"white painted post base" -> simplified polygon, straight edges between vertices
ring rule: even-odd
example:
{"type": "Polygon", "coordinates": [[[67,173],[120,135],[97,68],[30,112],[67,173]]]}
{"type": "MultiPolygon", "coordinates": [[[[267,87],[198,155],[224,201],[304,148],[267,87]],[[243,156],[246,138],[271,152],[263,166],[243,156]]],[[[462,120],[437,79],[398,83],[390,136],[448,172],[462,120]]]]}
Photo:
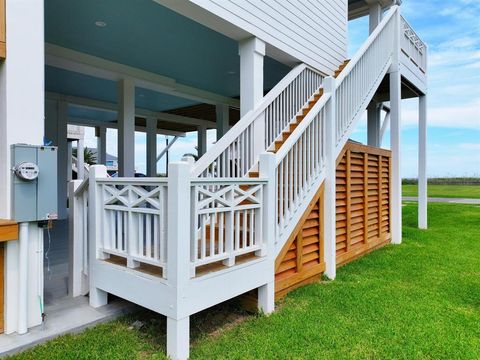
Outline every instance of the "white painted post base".
{"type": "Polygon", "coordinates": [[[167,355],[173,360],[185,360],[189,358],[190,332],[190,321],[189,317],[184,318],[179,320],[167,317],[167,355]]]}
{"type": "Polygon", "coordinates": [[[89,303],[91,307],[96,308],[106,305],[108,301],[107,302],[108,297],[108,293],[100,289],[93,287],[90,288],[89,299],[89,303]]]}
{"type": "Polygon", "coordinates": [[[331,97],[326,106],[326,146],[326,155],[325,153],[326,162],[325,166],[326,168],[324,196],[324,207],[323,211],[324,225],[324,252],[325,270],[324,274],[331,280],[335,279],[336,275],[336,163],[335,165],[336,157],[335,150],[336,144],[335,123],[336,119],[335,110],[335,79],[332,77],[326,77],[323,82],[325,93],[331,93],[331,97]]]}
{"type": "Polygon", "coordinates": [[[427,214],[427,204],[428,200],[427,195],[427,95],[419,96],[419,141],[418,164],[418,227],[421,229],[428,229],[427,214]]]}
{"type": "Polygon", "coordinates": [[[258,288],[258,307],[259,311],[266,315],[273,313],[275,309],[275,283],[272,281],[258,288]]]}

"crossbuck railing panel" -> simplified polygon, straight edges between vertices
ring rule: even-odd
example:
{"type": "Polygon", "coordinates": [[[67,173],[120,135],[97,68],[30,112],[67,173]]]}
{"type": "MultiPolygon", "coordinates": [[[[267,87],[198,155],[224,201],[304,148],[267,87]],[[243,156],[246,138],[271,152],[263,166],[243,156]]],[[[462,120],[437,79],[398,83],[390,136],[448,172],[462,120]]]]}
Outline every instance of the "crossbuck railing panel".
{"type": "Polygon", "coordinates": [[[192,170],[192,176],[197,177],[241,177],[246,175],[258,161],[258,155],[269,147],[291,121],[299,113],[306,103],[321,86],[323,77],[321,74],[302,64],[294,69],[272,89],[256,108],[248,113],[197,162],[192,170]]]}
{"type": "Polygon", "coordinates": [[[394,38],[396,22],[393,14],[395,13],[391,11],[383,27],[379,26],[359,52],[350,62],[336,81],[336,102],[335,106],[336,110],[336,140],[337,144],[346,142],[345,135],[351,127],[353,122],[364,110],[365,101],[371,97],[376,89],[374,85],[380,80],[379,77],[385,73],[385,68],[389,65],[389,61],[392,57],[394,48],[394,38]]]}
{"type": "Polygon", "coordinates": [[[236,257],[261,250],[263,246],[262,236],[263,198],[263,189],[267,181],[242,179],[207,179],[192,181],[192,217],[191,252],[192,277],[197,267],[221,261],[228,266],[234,266],[236,257]]]}
{"type": "Polygon", "coordinates": [[[99,248],[104,253],[126,258],[128,267],[137,268],[141,263],[157,266],[163,269],[166,265],[167,247],[167,183],[158,181],[134,183],[120,179],[96,180],[101,188],[102,234],[102,243],[99,248]]]}
{"type": "Polygon", "coordinates": [[[405,19],[406,18],[401,17],[401,50],[423,73],[426,73],[427,67],[427,49],[426,45],[420,38],[409,24],[405,19]]]}

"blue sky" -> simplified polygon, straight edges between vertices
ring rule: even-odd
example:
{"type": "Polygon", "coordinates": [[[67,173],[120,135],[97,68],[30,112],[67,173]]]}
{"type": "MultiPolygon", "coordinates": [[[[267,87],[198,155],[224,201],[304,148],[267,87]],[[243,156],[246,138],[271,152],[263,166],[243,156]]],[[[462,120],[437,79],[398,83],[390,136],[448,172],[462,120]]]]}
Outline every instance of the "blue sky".
{"type": "MultiPolygon", "coordinates": [[[[429,120],[428,139],[428,177],[451,176],[480,176],[480,0],[404,0],[401,9],[403,15],[429,47],[429,69],[428,116],[429,120]]],[[[417,139],[418,99],[402,101],[402,177],[417,177],[417,139]]],[[[349,56],[352,56],[368,35],[368,18],[362,18],[349,23],[349,56]]],[[[192,152],[196,143],[196,134],[192,133],[173,145],[170,159],[175,162],[185,153],[192,152]]],[[[146,154],[145,135],[139,133],[136,137],[136,170],[145,173],[146,154]]],[[[363,143],[366,139],[366,126],[363,120],[357,127],[353,137],[363,143]]],[[[110,153],[116,154],[116,134],[113,130],[108,132],[107,148],[110,153]]],[[[88,133],[87,145],[94,146],[93,130],[88,133]]],[[[158,136],[158,148],[164,148],[165,136],[158,136]]],[[[210,131],[208,135],[210,144],[215,140],[215,131],[210,131]]],[[[157,170],[164,172],[165,165],[161,161],[157,170]]],[[[383,146],[388,148],[388,141],[384,141],[383,146]]],[[[384,137],[388,139],[388,132],[384,137]]]]}

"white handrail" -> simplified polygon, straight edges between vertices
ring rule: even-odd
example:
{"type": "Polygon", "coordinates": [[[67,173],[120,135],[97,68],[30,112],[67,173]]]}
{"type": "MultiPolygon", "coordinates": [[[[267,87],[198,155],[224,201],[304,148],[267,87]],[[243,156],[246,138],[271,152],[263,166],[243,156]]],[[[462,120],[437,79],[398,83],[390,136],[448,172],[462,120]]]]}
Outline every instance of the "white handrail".
{"type": "Polygon", "coordinates": [[[191,171],[193,177],[203,176],[218,177],[235,177],[244,176],[256,161],[259,153],[265,151],[283,130],[291,120],[303,107],[305,103],[320,86],[323,77],[321,73],[302,63],[296,67],[279,82],[263,99],[255,108],[249,112],[229,131],[203,156],[196,162],[191,171]]]}
{"type": "Polygon", "coordinates": [[[362,58],[364,54],[371,45],[389,22],[396,12],[398,8],[398,5],[393,5],[382,20],[381,22],[369,36],[363,45],[359,49],[336,79],[336,88],[338,88],[341,84],[358,62],[362,58]]]}
{"type": "Polygon", "coordinates": [[[365,109],[391,63],[393,55],[393,43],[395,27],[398,24],[394,16],[397,12],[398,6],[393,6],[382,21],[353,58],[334,81],[333,89],[335,96],[336,115],[334,119],[327,119],[325,113],[326,104],[333,99],[331,92],[325,92],[299,125],[294,130],[276,154],[277,203],[277,250],[281,248],[302,215],[325,175],[325,121],[335,121],[337,153],[341,150],[360,114],[365,109]]]}

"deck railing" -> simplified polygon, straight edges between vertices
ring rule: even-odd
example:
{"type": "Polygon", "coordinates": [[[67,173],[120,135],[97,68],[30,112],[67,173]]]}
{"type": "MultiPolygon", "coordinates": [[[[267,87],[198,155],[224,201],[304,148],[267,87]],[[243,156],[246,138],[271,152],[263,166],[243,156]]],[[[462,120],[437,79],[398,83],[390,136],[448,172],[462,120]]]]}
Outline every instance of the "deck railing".
{"type": "Polygon", "coordinates": [[[192,276],[198,267],[220,261],[226,266],[233,266],[238,256],[257,252],[260,256],[266,245],[262,242],[263,204],[263,193],[266,180],[234,178],[230,179],[196,179],[191,182],[192,199],[191,256],[192,276]]]}
{"type": "MultiPolygon", "coordinates": [[[[269,181],[262,178],[251,179],[245,178],[199,178],[179,177],[173,173],[167,178],[108,178],[104,166],[93,166],[94,171],[89,178],[88,193],[85,187],[76,193],[75,208],[77,213],[83,215],[73,218],[77,234],[74,238],[75,243],[81,243],[84,248],[94,248],[95,259],[104,260],[113,264],[143,271],[147,267],[149,272],[168,280],[169,276],[169,264],[185,261],[169,257],[173,248],[179,246],[179,242],[189,245],[187,251],[191,277],[197,277],[199,267],[214,264],[216,271],[236,265],[238,258],[242,256],[242,263],[249,260],[244,256],[251,254],[250,260],[266,256],[267,248],[264,225],[266,206],[265,189],[269,181]],[[188,227],[189,232],[187,237],[175,235],[179,232],[168,228],[171,226],[176,229],[188,227]],[[188,184],[181,188],[176,185],[184,182],[188,184]],[[179,208],[182,215],[176,217],[179,208]],[[90,224],[90,232],[85,230],[90,224]]],[[[80,254],[84,262],[82,269],[88,272],[88,255],[85,251],[80,254]]]]}
{"type": "Polygon", "coordinates": [[[427,46],[421,39],[413,29],[411,25],[408,23],[404,17],[401,17],[401,37],[400,44],[402,53],[409,59],[412,64],[416,67],[424,74],[426,74],[427,68],[427,46]]]}
{"type": "Polygon", "coordinates": [[[100,251],[104,253],[126,259],[128,267],[133,268],[146,264],[158,267],[164,270],[166,265],[167,207],[167,186],[166,179],[152,179],[105,178],[95,180],[100,191],[98,209],[102,214],[101,218],[102,236],[97,246],[100,251]]]}

